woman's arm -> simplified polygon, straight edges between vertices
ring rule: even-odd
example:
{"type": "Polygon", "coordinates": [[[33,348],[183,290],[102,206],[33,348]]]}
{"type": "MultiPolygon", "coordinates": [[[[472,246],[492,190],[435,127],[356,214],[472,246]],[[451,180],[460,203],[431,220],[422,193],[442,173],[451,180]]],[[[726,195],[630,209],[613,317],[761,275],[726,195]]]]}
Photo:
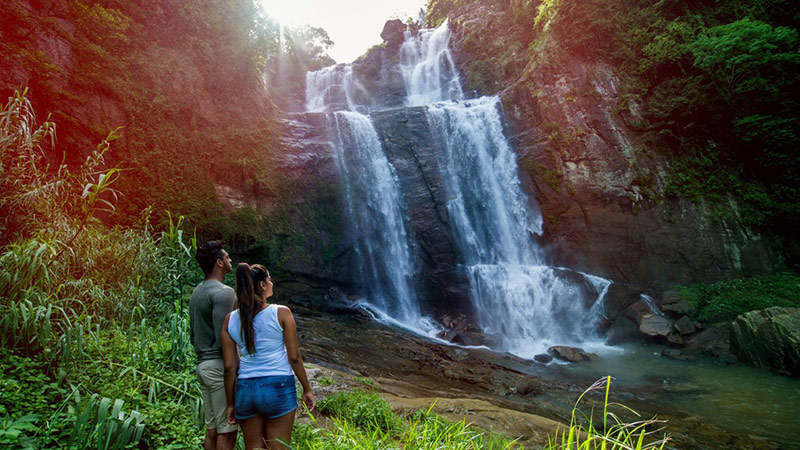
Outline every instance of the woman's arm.
{"type": "Polygon", "coordinates": [[[284,341],[290,366],[302,385],[303,391],[302,399],[309,411],[314,409],[315,402],[299,350],[295,320],[289,308],[281,305],[278,310],[278,316],[279,322],[283,329],[284,341]]]}
{"type": "Polygon", "coordinates": [[[237,346],[231,337],[228,331],[228,323],[230,316],[229,312],[224,319],[221,334],[221,345],[224,367],[224,382],[227,400],[227,419],[230,424],[236,423],[234,412],[234,395],[238,369],[239,357],[237,346]]]}

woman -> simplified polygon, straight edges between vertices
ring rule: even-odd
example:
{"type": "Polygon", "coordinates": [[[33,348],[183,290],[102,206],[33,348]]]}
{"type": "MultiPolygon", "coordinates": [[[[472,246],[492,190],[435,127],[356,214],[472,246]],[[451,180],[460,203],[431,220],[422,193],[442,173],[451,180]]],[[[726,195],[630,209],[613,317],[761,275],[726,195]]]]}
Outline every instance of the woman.
{"type": "Polygon", "coordinates": [[[228,406],[227,413],[229,423],[240,423],[246,449],[265,448],[272,450],[281,450],[290,442],[297,401],[297,397],[293,372],[300,381],[304,391],[302,400],[310,411],[314,408],[315,402],[298,347],[296,325],[290,309],[285,306],[267,303],[267,298],[273,295],[273,284],[267,269],[260,265],[250,266],[246,263],[240,263],[236,270],[236,289],[238,309],[228,314],[223,323],[221,338],[225,375],[225,387],[228,406]]]}

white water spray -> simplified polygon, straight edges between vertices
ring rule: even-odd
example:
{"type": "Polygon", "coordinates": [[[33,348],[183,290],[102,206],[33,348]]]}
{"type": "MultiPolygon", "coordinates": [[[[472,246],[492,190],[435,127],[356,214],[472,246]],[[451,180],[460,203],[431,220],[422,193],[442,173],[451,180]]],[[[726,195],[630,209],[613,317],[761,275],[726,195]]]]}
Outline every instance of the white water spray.
{"type": "Polygon", "coordinates": [[[355,111],[366,112],[367,107],[359,103],[357,99],[367,95],[366,91],[353,73],[352,64],[339,64],[311,72],[306,73],[306,110],[310,112],[347,111],[355,111]]]}
{"type": "MultiPolygon", "coordinates": [[[[401,48],[400,68],[406,85],[406,106],[425,105],[431,132],[443,151],[437,156],[448,196],[447,209],[453,235],[468,279],[478,327],[502,339],[502,349],[529,358],[553,345],[578,345],[593,349],[603,345],[594,332],[603,300],[611,282],[599,277],[546,265],[544,252],[534,239],[542,233],[542,219],[537,205],[526,196],[520,182],[516,156],[504,135],[498,97],[488,97],[465,101],[459,78],[448,47],[449,31],[446,22],[435,30],[421,30],[416,36],[408,32],[401,48]]],[[[398,179],[384,153],[370,118],[356,111],[366,110],[354,99],[362,88],[353,77],[350,65],[340,65],[307,74],[307,107],[309,111],[336,112],[328,116],[336,135],[337,163],[345,181],[347,208],[360,237],[356,250],[364,283],[368,290],[367,308],[380,320],[429,336],[439,327],[421,314],[412,280],[417,261],[406,232],[398,179]]]]}
{"type": "Polygon", "coordinates": [[[417,36],[412,36],[410,31],[405,31],[405,40],[400,49],[400,67],[405,83],[407,94],[405,106],[419,106],[447,100],[458,100],[464,98],[457,70],[448,47],[450,34],[447,19],[443,24],[435,29],[420,30],[417,36]]]}

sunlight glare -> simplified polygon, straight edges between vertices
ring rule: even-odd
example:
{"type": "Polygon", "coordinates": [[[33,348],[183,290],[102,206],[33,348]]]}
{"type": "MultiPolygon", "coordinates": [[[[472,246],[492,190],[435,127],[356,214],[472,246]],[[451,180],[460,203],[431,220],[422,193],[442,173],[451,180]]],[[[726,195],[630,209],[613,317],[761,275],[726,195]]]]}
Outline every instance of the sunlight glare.
{"type": "Polygon", "coordinates": [[[371,46],[381,42],[380,34],[386,20],[397,18],[404,20],[409,17],[417,19],[420,9],[425,7],[427,0],[395,0],[391,1],[361,0],[260,0],[266,14],[288,26],[298,26],[309,25],[325,29],[335,44],[328,53],[338,62],[350,62],[367,50],[371,46]]]}

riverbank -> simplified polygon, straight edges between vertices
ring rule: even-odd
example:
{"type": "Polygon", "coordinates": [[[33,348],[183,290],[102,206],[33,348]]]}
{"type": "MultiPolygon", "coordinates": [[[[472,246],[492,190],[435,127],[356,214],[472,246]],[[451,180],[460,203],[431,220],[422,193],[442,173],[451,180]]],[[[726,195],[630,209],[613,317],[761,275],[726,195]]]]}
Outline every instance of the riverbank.
{"type": "MultiPolygon", "coordinates": [[[[463,420],[520,439],[526,448],[541,448],[554,423],[568,424],[571,409],[576,399],[593,380],[604,376],[612,357],[602,356],[596,367],[586,363],[581,366],[545,365],[480,348],[465,348],[440,344],[373,321],[367,315],[325,302],[323,297],[308,292],[302,296],[285,296],[297,317],[300,336],[306,360],[328,370],[335,370],[353,377],[365,377],[373,380],[376,390],[396,408],[423,407],[438,398],[434,411],[451,420],[463,420]]],[[[682,393],[666,390],[675,387],[668,384],[661,389],[653,382],[643,385],[631,385],[620,375],[620,381],[612,386],[612,400],[634,408],[646,418],[655,416],[668,421],[666,430],[672,437],[672,446],[683,449],[726,449],[735,448],[768,449],[792,448],[791,423],[797,416],[785,417],[785,424],[769,437],[733,426],[723,426],[709,420],[715,409],[711,404],[688,408],[669,400],[682,393]]],[[[717,407],[729,413],[738,407],[729,399],[717,407]]],[[[599,396],[589,396],[587,405],[603,403],[599,396]]],[[[624,369],[633,375],[640,367],[631,366],[624,369]]],[[[687,391],[685,395],[689,404],[695,393],[687,391]]],[[[785,396],[789,402],[796,392],[786,392],[785,396]]],[[[723,375],[735,369],[722,367],[723,375]]],[[[739,420],[744,421],[752,419],[744,415],[739,420]]]]}

